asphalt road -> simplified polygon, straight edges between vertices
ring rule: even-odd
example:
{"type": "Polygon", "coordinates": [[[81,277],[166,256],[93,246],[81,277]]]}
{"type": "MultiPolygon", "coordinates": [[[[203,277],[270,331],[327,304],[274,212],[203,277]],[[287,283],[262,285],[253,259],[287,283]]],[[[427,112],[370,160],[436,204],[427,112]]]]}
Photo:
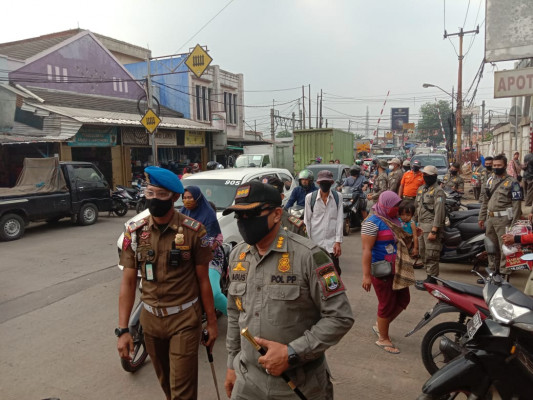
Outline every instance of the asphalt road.
{"type": "MultiPolygon", "coordinates": [[[[5,399],[41,399],[56,397],[62,400],[109,399],[164,399],[163,395],[149,361],[135,375],[122,371],[116,349],[116,339],[113,332],[117,324],[118,296],[121,272],[116,266],[117,259],[116,240],[125,221],[134,214],[131,210],[125,218],[110,217],[102,213],[96,225],[85,227],[74,226],[67,219],[55,225],[37,224],[31,226],[24,237],[17,241],[0,243],[0,398],[5,399]]],[[[371,329],[377,309],[377,301],[374,292],[366,293],[361,287],[361,249],[359,232],[345,238],[341,260],[344,280],[355,317],[354,326],[338,345],[328,350],[327,355],[334,379],[335,397],[339,399],[415,399],[428,376],[422,364],[419,346],[426,329],[409,338],[403,337],[435,302],[429,294],[411,289],[411,303],[407,311],[401,314],[391,327],[392,340],[402,350],[400,355],[387,354],[374,345],[376,339],[371,329]]],[[[223,389],[226,366],[225,339],[226,321],[223,316],[219,321],[219,337],[213,351],[221,398],[226,398],[223,389]]],[[[216,399],[213,382],[205,351],[200,348],[199,399],[216,399]]],[[[473,283],[476,279],[469,273],[470,265],[441,265],[441,277],[473,283]]],[[[523,290],[527,273],[521,270],[511,281],[523,290]]],[[[423,278],[425,273],[419,270],[416,277],[423,278]]]]}

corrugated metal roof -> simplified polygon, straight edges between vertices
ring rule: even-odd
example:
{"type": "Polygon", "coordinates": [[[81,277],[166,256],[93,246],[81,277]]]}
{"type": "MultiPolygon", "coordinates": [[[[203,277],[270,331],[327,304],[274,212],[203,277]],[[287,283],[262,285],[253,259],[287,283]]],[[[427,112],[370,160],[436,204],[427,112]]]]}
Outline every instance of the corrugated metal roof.
{"type": "Polygon", "coordinates": [[[44,35],[38,37],[0,44],[0,54],[21,60],[25,60],[42,52],[83,31],[82,29],[75,29],[44,35]]]}
{"type": "MultiPolygon", "coordinates": [[[[75,108],[112,111],[113,112],[121,112],[133,114],[140,114],[137,107],[138,101],[107,96],[83,94],[72,92],[25,86],[26,88],[39,97],[45,100],[45,105],[65,106],[75,108]]],[[[160,110],[160,117],[171,117],[182,118],[183,114],[165,107],[161,105],[160,110]]],[[[146,103],[144,100],[141,104],[141,109],[145,108],[146,103]]]]}
{"type": "MultiPolygon", "coordinates": [[[[117,125],[137,127],[143,126],[140,121],[142,117],[137,113],[128,113],[67,107],[42,104],[32,104],[37,108],[68,117],[74,120],[85,124],[96,125],[117,125]]],[[[188,130],[217,131],[219,130],[208,125],[184,118],[166,117],[161,117],[162,122],[159,126],[162,128],[188,130]]]]}
{"type": "Polygon", "coordinates": [[[13,128],[11,132],[0,132],[0,144],[9,144],[41,142],[57,142],[71,139],[78,131],[83,123],[67,117],[63,117],[59,115],[52,115],[44,118],[42,130],[15,121],[13,128]]]}

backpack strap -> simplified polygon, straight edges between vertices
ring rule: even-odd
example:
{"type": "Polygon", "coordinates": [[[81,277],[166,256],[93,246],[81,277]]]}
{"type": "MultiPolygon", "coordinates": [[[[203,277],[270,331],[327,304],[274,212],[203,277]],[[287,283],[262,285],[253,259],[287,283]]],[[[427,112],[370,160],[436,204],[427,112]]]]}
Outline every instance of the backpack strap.
{"type": "MultiPolygon", "coordinates": [[[[311,212],[314,212],[314,206],[316,202],[318,194],[318,190],[316,190],[312,192],[310,207],[311,205],[311,212]]],[[[337,207],[338,207],[340,199],[338,194],[336,191],[332,191],[333,196],[337,207]]]]}

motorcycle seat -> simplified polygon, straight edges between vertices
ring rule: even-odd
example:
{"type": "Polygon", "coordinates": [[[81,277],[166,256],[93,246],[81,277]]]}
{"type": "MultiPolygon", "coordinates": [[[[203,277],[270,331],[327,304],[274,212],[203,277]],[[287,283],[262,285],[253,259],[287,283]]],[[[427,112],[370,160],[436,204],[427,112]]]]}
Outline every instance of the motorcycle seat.
{"type": "Polygon", "coordinates": [[[440,280],[443,285],[463,294],[467,294],[476,297],[483,298],[483,287],[465,283],[454,281],[445,280],[440,280]]]}
{"type": "Polygon", "coordinates": [[[470,203],[466,205],[468,211],[469,210],[480,209],[481,207],[481,203],[470,203]]]}
{"type": "Polygon", "coordinates": [[[456,221],[464,219],[472,216],[476,216],[480,214],[478,209],[471,209],[473,210],[455,211],[450,213],[449,216],[450,221],[456,221]]]}
{"type": "Polygon", "coordinates": [[[481,234],[484,232],[479,226],[477,222],[473,222],[469,223],[461,223],[459,227],[458,228],[460,231],[462,236],[466,241],[466,238],[470,238],[479,234],[481,234]]]}
{"type": "Polygon", "coordinates": [[[461,235],[460,234],[459,231],[456,229],[445,228],[443,232],[444,235],[443,236],[444,242],[447,243],[451,241],[454,238],[461,235]]]}

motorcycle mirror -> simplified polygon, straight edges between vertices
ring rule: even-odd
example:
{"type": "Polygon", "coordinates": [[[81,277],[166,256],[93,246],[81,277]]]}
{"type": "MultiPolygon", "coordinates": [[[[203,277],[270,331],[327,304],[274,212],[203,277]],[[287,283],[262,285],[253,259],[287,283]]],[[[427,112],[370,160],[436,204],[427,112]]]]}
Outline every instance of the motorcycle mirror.
{"type": "Polygon", "coordinates": [[[533,253],[527,253],[529,254],[525,254],[520,257],[522,259],[520,260],[527,261],[533,261],[533,253]]]}

